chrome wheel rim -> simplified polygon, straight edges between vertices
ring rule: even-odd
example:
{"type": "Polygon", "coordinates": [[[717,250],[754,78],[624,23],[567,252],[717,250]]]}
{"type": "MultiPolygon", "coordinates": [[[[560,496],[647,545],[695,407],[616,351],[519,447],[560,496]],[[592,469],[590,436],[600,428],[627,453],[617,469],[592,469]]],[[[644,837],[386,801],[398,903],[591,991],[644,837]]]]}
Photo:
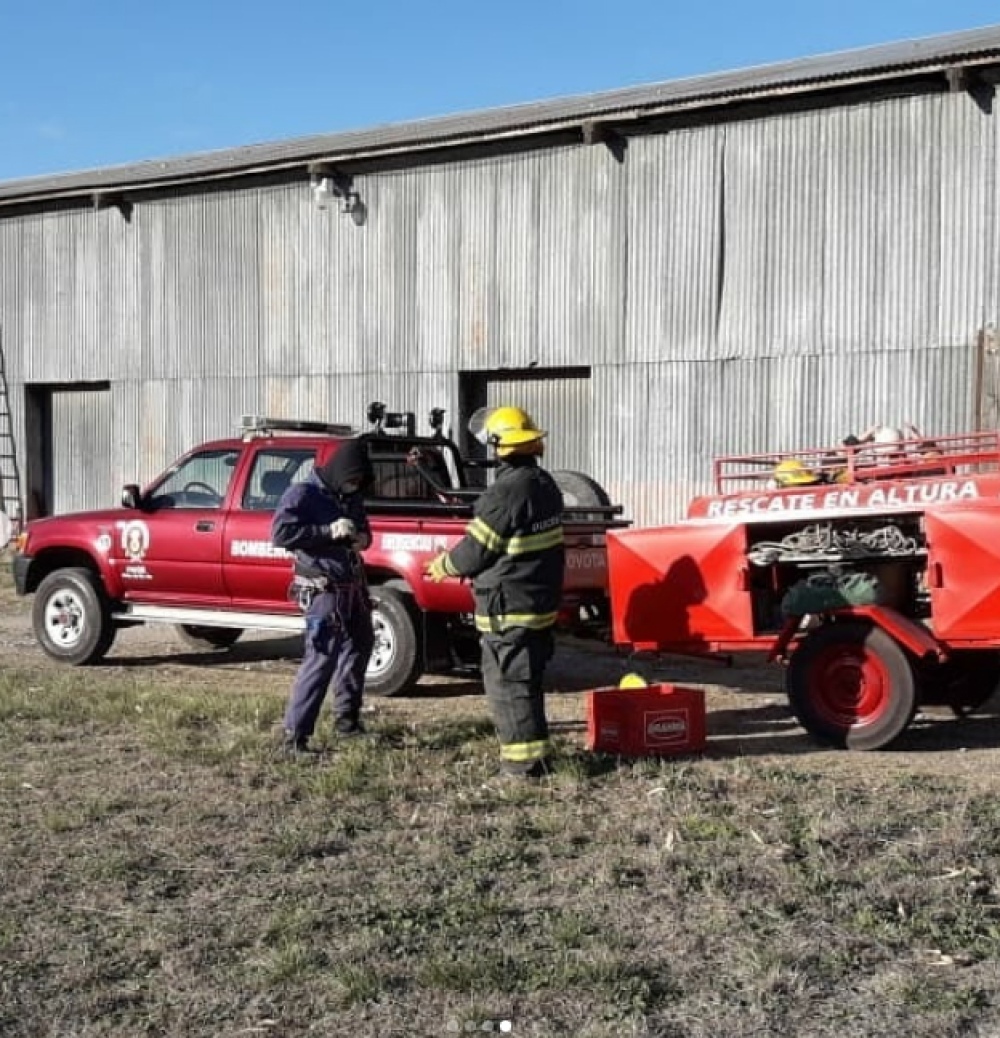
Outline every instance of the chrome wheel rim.
{"type": "Polygon", "coordinates": [[[393,630],[377,607],[372,614],[372,619],[374,638],[373,648],[366,674],[370,678],[383,676],[392,666],[397,650],[397,640],[393,630]]]}
{"type": "Polygon", "coordinates": [[[44,614],[45,631],[53,644],[63,649],[69,649],[75,647],[83,637],[86,629],[85,608],[83,601],[76,593],[68,589],[63,589],[53,595],[46,603],[44,614]]]}

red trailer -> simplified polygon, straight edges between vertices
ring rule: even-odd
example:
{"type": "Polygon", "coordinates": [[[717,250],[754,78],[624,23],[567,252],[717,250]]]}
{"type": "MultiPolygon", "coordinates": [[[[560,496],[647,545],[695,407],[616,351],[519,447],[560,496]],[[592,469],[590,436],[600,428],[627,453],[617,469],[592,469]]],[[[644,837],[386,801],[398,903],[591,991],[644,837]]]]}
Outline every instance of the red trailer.
{"type": "Polygon", "coordinates": [[[692,500],[685,520],[669,526],[611,531],[608,544],[614,640],[637,650],[702,655],[762,649],[787,665],[786,688],[795,718],[818,742],[865,750],[885,748],[906,729],[920,705],[944,705],[963,715],[985,704],[1000,680],[1000,432],[978,432],[890,445],[865,444],[780,454],[722,457],[714,462],[714,493],[692,500]],[[796,486],[776,486],[775,472],[797,472],[796,486]]]}

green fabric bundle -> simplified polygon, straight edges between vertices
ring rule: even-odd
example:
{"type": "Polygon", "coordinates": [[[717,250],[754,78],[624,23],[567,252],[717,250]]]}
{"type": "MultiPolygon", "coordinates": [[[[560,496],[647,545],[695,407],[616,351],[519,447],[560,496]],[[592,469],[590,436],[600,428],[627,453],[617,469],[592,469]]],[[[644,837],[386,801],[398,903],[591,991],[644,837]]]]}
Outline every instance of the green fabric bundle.
{"type": "Polygon", "coordinates": [[[781,602],[781,611],[784,616],[791,617],[813,614],[846,607],[878,604],[880,600],[880,589],[878,579],[871,574],[863,572],[851,572],[839,575],[824,571],[800,580],[787,591],[781,602]]]}

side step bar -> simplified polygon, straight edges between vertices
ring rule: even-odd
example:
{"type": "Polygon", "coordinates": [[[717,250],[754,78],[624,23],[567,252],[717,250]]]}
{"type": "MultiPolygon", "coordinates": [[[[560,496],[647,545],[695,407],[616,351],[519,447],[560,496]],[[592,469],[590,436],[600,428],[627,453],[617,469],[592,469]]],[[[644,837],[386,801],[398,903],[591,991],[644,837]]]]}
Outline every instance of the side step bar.
{"type": "Polygon", "coordinates": [[[127,604],[113,615],[114,619],[124,621],[224,627],[257,630],[300,632],[305,628],[304,616],[292,614],[274,614],[250,612],[240,612],[138,604],[127,604]]]}

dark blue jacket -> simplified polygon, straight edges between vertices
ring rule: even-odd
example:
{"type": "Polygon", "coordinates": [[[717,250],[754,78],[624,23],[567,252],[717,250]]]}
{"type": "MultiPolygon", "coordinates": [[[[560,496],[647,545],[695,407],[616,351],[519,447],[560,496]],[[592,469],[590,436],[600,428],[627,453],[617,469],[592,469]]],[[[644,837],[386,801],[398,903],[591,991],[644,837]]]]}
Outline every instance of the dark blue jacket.
{"type": "Polygon", "coordinates": [[[346,517],[352,520],[364,543],[370,543],[370,529],[360,492],[344,495],[331,490],[315,470],[305,480],[290,487],[280,500],[272,521],[272,540],[275,545],[293,553],[295,557],[295,573],[311,577],[325,577],[335,583],[350,583],[360,579],[362,571],[360,557],[350,542],[330,540],[330,525],[340,518],[346,517]]]}

